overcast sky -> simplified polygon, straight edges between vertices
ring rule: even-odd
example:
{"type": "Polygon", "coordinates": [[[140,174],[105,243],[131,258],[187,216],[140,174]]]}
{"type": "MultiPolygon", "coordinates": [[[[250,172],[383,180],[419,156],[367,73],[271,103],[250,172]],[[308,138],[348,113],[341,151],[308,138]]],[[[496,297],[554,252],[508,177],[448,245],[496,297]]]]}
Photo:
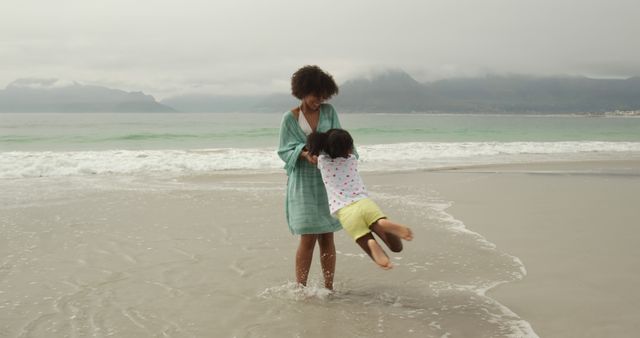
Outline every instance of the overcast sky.
{"type": "Polygon", "coordinates": [[[288,91],[290,74],[304,64],[316,64],[333,74],[339,84],[353,77],[390,68],[403,69],[422,82],[450,77],[481,76],[487,74],[579,75],[622,78],[640,75],[640,0],[441,0],[437,1],[369,0],[253,0],[176,0],[1,0],[0,5],[0,89],[18,78],[53,78],[145,92],[160,99],[184,93],[250,94],[288,91]]]}

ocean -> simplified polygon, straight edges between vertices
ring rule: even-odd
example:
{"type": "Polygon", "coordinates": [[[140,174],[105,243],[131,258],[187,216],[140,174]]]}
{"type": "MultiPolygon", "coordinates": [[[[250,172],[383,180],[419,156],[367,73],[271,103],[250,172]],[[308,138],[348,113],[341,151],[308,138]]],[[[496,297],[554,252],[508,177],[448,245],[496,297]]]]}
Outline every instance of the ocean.
{"type": "MultiPolygon", "coordinates": [[[[275,153],[278,141],[278,131],[282,114],[219,113],[199,114],[168,113],[164,114],[0,114],[0,178],[88,175],[106,175],[191,174],[235,170],[262,172],[279,170],[283,166],[275,153]]],[[[536,115],[445,115],[419,114],[341,114],[342,126],[353,134],[364,171],[429,169],[453,166],[538,160],[589,159],[636,156],[640,153],[640,118],[536,115]]]]}
{"type": "Polygon", "coordinates": [[[341,231],[336,234],[338,257],[335,293],[323,289],[317,260],[313,263],[309,286],[303,290],[292,283],[296,238],[289,233],[284,218],[284,188],[286,180],[280,159],[275,154],[282,114],[0,114],[0,336],[229,337],[538,337],[528,319],[486,294],[494,287],[526,278],[527,264],[477,233],[448,211],[457,202],[446,199],[431,185],[439,170],[487,164],[632,159],[640,159],[640,118],[567,116],[382,114],[341,114],[342,126],[353,133],[365,181],[373,199],[396,220],[411,225],[416,238],[400,253],[390,255],[396,267],[391,271],[381,271],[341,231]]]}

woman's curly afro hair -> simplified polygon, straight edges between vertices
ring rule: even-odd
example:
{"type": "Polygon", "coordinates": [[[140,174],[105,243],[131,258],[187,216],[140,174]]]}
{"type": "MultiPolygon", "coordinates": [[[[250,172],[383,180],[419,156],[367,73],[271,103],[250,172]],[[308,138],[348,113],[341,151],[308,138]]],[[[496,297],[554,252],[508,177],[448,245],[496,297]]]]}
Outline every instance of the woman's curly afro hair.
{"type": "Polygon", "coordinates": [[[332,76],[315,65],[308,65],[299,69],[292,75],[291,82],[292,95],[301,100],[308,95],[312,95],[324,99],[329,99],[339,91],[337,86],[332,76]]]}

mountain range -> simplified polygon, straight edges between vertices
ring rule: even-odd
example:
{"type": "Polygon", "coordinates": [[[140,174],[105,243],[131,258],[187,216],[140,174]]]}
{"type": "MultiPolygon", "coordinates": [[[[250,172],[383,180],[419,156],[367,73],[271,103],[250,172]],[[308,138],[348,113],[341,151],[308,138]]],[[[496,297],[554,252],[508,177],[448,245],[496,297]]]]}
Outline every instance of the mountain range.
{"type": "Polygon", "coordinates": [[[174,112],[173,108],[157,102],[152,96],[139,92],[130,92],[93,85],[84,85],[76,83],[68,84],[62,84],[56,79],[19,79],[9,84],[4,90],[0,90],[0,112],[139,112],[174,112]]]}
{"type": "MultiPolygon", "coordinates": [[[[584,77],[539,77],[520,75],[446,79],[432,82],[419,82],[404,71],[392,70],[367,78],[352,79],[340,85],[340,93],[330,101],[340,112],[377,112],[396,113],[417,112],[470,113],[583,113],[618,111],[640,111],[640,77],[625,79],[595,79],[584,77]]],[[[104,87],[76,84],[58,87],[55,80],[42,80],[25,79],[13,81],[5,90],[0,90],[0,112],[181,112],[281,112],[297,105],[298,101],[288,94],[223,96],[219,95],[185,95],[168,98],[158,102],[152,96],[139,92],[128,92],[104,87]]]]}
{"type": "MultiPolygon", "coordinates": [[[[640,111],[640,77],[625,79],[593,79],[585,77],[537,77],[520,75],[504,76],[489,76],[477,78],[456,78],[424,83],[418,82],[404,71],[388,71],[369,78],[361,78],[350,80],[340,85],[340,93],[330,101],[342,112],[375,112],[396,113],[419,112],[450,113],[581,113],[617,111],[640,111]]],[[[265,96],[182,96],[165,99],[161,102],[182,111],[204,112],[209,111],[259,111],[273,112],[284,111],[300,103],[289,95],[284,93],[265,96]]]]}
{"type": "Polygon", "coordinates": [[[361,79],[350,81],[342,85],[340,96],[336,97],[335,104],[356,111],[391,112],[423,112],[526,113],[561,113],[602,112],[620,110],[640,110],[640,76],[624,80],[608,79],[594,79],[583,77],[537,77],[516,75],[512,76],[490,76],[479,78],[455,78],[426,83],[417,82],[404,72],[391,72],[370,80],[361,79]]]}

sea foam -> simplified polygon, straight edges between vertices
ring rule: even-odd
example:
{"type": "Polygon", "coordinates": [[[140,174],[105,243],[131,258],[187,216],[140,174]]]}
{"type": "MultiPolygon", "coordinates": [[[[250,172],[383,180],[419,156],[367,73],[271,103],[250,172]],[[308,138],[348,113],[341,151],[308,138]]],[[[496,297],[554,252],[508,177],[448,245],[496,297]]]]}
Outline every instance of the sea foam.
{"type": "MultiPolygon", "coordinates": [[[[41,151],[20,151],[0,152],[0,178],[50,177],[61,176],[110,175],[185,175],[234,170],[269,172],[280,171],[283,167],[283,163],[277,156],[275,147],[268,148],[230,148],[187,150],[117,150],[61,152],[41,151]]],[[[378,171],[424,169],[443,167],[454,165],[467,165],[497,163],[506,163],[531,160],[578,159],[599,158],[608,154],[618,155],[630,153],[640,157],[640,142],[603,142],[589,141],[587,142],[422,142],[364,145],[357,146],[363,171],[378,171]]]]}

